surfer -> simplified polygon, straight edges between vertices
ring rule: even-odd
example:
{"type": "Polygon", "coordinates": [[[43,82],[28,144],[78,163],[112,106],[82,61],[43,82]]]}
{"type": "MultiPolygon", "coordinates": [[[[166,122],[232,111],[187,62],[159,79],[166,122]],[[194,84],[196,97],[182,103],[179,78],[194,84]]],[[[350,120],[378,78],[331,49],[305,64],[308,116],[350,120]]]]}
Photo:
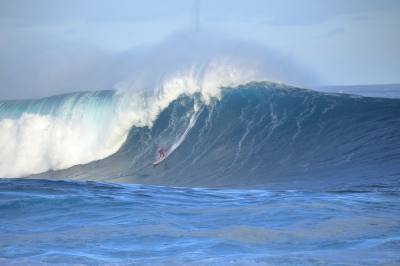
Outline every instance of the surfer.
{"type": "Polygon", "coordinates": [[[159,150],[159,154],[161,160],[162,159],[165,157],[165,150],[162,146],[159,150]]]}
{"type": "Polygon", "coordinates": [[[161,163],[166,157],[166,152],[164,148],[164,147],[161,146],[158,152],[159,154],[159,159],[157,161],[153,162],[153,166],[155,166],[161,163]]]}

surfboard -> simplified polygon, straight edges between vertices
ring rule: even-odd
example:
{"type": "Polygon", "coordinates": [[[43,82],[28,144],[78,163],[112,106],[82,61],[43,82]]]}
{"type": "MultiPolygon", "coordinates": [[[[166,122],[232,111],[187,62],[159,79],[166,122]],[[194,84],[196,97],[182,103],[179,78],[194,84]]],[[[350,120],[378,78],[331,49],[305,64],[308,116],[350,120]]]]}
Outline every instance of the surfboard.
{"type": "Polygon", "coordinates": [[[153,164],[155,166],[159,164],[164,160],[165,160],[167,156],[163,156],[165,157],[161,158],[151,164],[153,164]]]}

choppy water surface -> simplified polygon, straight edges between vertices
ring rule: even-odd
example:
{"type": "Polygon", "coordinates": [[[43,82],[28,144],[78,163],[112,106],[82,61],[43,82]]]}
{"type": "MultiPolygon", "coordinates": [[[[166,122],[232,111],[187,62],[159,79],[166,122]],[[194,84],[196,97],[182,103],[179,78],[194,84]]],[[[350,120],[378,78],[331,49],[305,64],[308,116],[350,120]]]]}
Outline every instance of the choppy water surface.
{"type": "Polygon", "coordinates": [[[114,264],[118,265],[135,264],[162,265],[166,264],[223,265],[323,265],[327,264],[342,265],[400,265],[400,192],[396,189],[380,186],[356,187],[351,190],[341,190],[324,192],[308,191],[228,190],[181,188],[135,185],[122,185],[92,182],[58,181],[19,179],[0,179],[0,264],[47,264],[48,263],[85,264],[114,264]]]}

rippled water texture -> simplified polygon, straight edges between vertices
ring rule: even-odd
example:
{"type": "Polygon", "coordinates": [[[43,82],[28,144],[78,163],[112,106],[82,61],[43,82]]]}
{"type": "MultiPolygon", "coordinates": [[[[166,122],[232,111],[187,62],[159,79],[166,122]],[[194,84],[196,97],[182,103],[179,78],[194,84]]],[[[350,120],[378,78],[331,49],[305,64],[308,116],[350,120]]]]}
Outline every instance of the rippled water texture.
{"type": "Polygon", "coordinates": [[[110,264],[123,265],[129,264],[168,265],[180,264],[209,265],[323,265],[327,264],[347,265],[398,265],[400,261],[400,191],[380,186],[374,187],[356,187],[352,190],[323,192],[301,191],[233,190],[199,189],[133,185],[121,185],[92,182],[76,182],[18,179],[1,179],[0,187],[0,264],[34,263],[110,264]]]}

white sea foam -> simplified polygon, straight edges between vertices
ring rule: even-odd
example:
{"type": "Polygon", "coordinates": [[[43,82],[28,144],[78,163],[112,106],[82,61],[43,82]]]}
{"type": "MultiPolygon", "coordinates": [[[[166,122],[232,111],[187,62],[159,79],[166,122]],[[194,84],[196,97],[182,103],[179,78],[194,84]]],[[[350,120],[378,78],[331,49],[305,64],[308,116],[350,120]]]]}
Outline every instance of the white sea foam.
{"type": "Polygon", "coordinates": [[[0,159],[0,176],[7,177],[17,177],[41,172],[53,169],[61,169],[103,158],[115,152],[123,142],[126,134],[121,135],[115,130],[111,132],[111,128],[105,129],[109,132],[100,132],[101,128],[95,128],[91,125],[78,120],[65,120],[60,118],[47,115],[41,115],[25,113],[20,118],[15,120],[9,119],[4,119],[0,121],[0,159]]]}

